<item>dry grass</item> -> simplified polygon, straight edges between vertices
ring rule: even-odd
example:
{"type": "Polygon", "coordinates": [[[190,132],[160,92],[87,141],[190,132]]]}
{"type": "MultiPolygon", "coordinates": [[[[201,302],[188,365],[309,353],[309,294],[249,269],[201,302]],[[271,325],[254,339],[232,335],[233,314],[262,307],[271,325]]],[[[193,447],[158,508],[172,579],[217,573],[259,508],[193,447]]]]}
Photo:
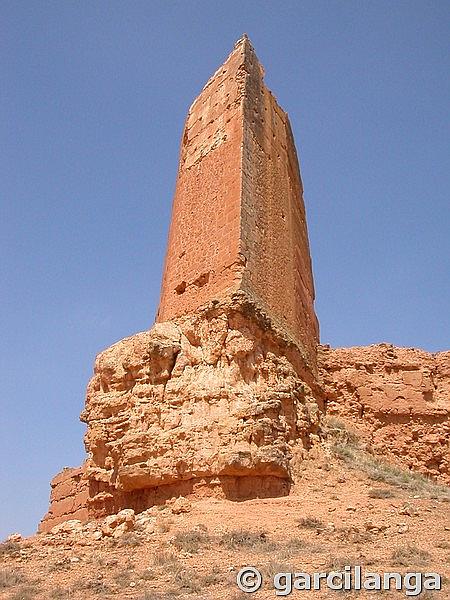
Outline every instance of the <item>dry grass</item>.
{"type": "Polygon", "coordinates": [[[408,546],[399,547],[392,553],[391,558],[394,564],[409,567],[427,564],[430,558],[430,554],[426,551],[411,545],[406,545],[408,546]]]}
{"type": "Polygon", "coordinates": [[[16,542],[10,541],[5,541],[0,543],[0,557],[3,556],[11,555],[16,553],[19,552],[20,548],[20,544],[16,542]]]}
{"type": "Polygon", "coordinates": [[[136,600],[173,600],[173,593],[162,593],[154,591],[147,591],[143,593],[145,594],[139,596],[136,600]]]}
{"type": "Polygon", "coordinates": [[[393,491],[387,488],[373,488],[368,491],[368,495],[370,498],[379,499],[383,499],[395,497],[395,495],[393,491]]]}
{"type": "Polygon", "coordinates": [[[173,524],[173,520],[174,519],[161,516],[157,518],[156,524],[156,528],[159,534],[160,533],[167,533],[170,531],[171,527],[173,524]]]}
{"type": "Polygon", "coordinates": [[[407,490],[415,494],[442,500],[450,498],[450,488],[440,485],[416,472],[407,470],[387,463],[369,453],[362,447],[358,438],[353,432],[349,431],[344,423],[334,418],[328,418],[328,437],[331,443],[330,447],[334,455],[342,460],[351,468],[363,471],[370,479],[407,490]]]}
{"type": "Polygon", "coordinates": [[[116,544],[120,547],[135,547],[140,546],[143,542],[141,536],[134,532],[128,532],[121,536],[116,544]]]}
{"type": "Polygon", "coordinates": [[[325,572],[335,571],[339,572],[343,571],[346,566],[351,566],[356,564],[357,562],[354,558],[347,556],[342,556],[338,555],[336,556],[329,556],[328,561],[324,569],[325,572]]]}
{"type": "Polygon", "coordinates": [[[263,580],[271,587],[273,588],[273,583],[275,575],[279,573],[290,573],[295,572],[295,568],[292,564],[288,563],[281,562],[277,560],[272,560],[262,567],[261,571],[263,576],[263,580]]]}
{"type": "Polygon", "coordinates": [[[85,590],[91,592],[95,594],[107,594],[111,593],[111,589],[107,582],[101,580],[95,579],[87,579],[89,580],[80,579],[75,583],[73,587],[76,591],[78,589],[85,590]]]}
{"type": "Polygon", "coordinates": [[[200,547],[208,543],[209,543],[210,539],[209,535],[203,531],[193,530],[192,531],[182,532],[178,532],[175,536],[173,541],[173,545],[180,550],[192,553],[196,553],[199,551],[200,547]]]}
{"type": "Polygon", "coordinates": [[[272,551],[276,545],[268,539],[266,533],[262,532],[255,533],[247,530],[233,530],[233,531],[225,533],[220,540],[219,544],[231,550],[247,549],[251,549],[256,552],[259,551],[272,551]]]}
{"type": "Polygon", "coordinates": [[[153,564],[159,566],[163,566],[174,563],[179,561],[173,553],[163,550],[155,552],[153,559],[153,564]]]}
{"type": "Polygon", "coordinates": [[[26,583],[27,579],[25,575],[21,572],[13,569],[2,569],[0,572],[0,590],[5,589],[22,584],[26,583]]]}
{"type": "Polygon", "coordinates": [[[140,573],[139,578],[145,581],[153,581],[157,579],[157,574],[155,570],[149,567],[140,573]]]}
{"type": "Polygon", "coordinates": [[[299,551],[297,552],[303,551],[309,546],[308,542],[302,538],[296,537],[294,537],[287,541],[285,545],[286,549],[290,551],[299,551]]]}
{"type": "Polygon", "coordinates": [[[38,590],[33,586],[25,586],[20,588],[16,591],[10,596],[9,596],[8,600],[33,600],[38,595],[38,590]]]}
{"type": "Polygon", "coordinates": [[[302,527],[309,529],[314,529],[319,530],[324,528],[325,526],[323,522],[319,519],[315,517],[309,516],[305,517],[304,517],[299,520],[299,526],[302,527]]]}
{"type": "Polygon", "coordinates": [[[201,586],[199,577],[194,569],[184,567],[183,565],[178,565],[172,569],[172,579],[171,583],[175,586],[175,590],[180,592],[187,593],[197,593],[201,591],[201,586]]]}
{"type": "Polygon", "coordinates": [[[129,570],[125,569],[121,569],[121,570],[115,573],[113,577],[114,582],[118,585],[123,588],[128,587],[131,580],[131,574],[129,570]]]}
{"type": "Polygon", "coordinates": [[[211,572],[200,576],[199,578],[199,582],[202,588],[211,586],[216,585],[223,585],[225,578],[225,574],[216,566],[211,572]]]}

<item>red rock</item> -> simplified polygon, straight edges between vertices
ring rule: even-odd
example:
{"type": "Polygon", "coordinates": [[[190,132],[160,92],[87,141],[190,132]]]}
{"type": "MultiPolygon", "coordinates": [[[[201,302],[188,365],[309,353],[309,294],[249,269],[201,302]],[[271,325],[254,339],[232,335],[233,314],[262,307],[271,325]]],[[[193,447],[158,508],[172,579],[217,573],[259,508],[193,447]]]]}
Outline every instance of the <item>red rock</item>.
{"type": "Polygon", "coordinates": [[[320,346],[318,362],[326,396],[328,413],[350,420],[370,444],[373,450],[387,459],[394,459],[407,468],[411,468],[450,484],[450,351],[433,354],[417,349],[397,348],[387,344],[380,344],[375,346],[334,349],[320,346]]]}
{"type": "MultiPolygon", "coordinates": [[[[62,522],[77,519],[81,521],[112,515],[104,524],[105,535],[119,535],[130,529],[131,520],[117,520],[126,508],[139,513],[175,497],[194,495],[218,495],[231,499],[287,495],[291,488],[294,463],[322,444],[321,420],[324,410],[352,422],[375,452],[444,481],[449,481],[449,432],[450,352],[433,355],[419,350],[398,348],[385,344],[363,348],[332,349],[319,345],[318,325],[314,309],[314,290],[301,179],[289,119],[263,82],[263,70],[247,37],[242,38],[190,108],[184,129],[157,323],[151,329],[120,341],[98,355],[81,418],[87,425],[85,444],[88,459],[79,469],[65,469],[53,479],[50,508],[39,529],[46,532],[62,522]]],[[[172,512],[188,510],[189,499],[172,504],[172,512]]]]}

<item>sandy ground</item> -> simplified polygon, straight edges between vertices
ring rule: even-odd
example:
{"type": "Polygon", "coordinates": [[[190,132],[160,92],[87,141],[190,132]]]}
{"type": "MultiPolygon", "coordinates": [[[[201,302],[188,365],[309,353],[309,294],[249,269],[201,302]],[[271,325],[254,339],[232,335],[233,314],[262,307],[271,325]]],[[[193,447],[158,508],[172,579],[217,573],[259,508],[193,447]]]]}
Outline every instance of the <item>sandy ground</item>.
{"type": "MultiPolygon", "coordinates": [[[[440,592],[423,591],[419,598],[450,599],[450,504],[445,497],[419,497],[407,490],[372,481],[363,473],[350,468],[336,457],[325,462],[304,461],[293,492],[289,497],[251,500],[238,503],[213,498],[191,499],[188,512],[173,515],[169,508],[161,507],[155,532],[138,531],[127,534],[118,540],[104,538],[98,541],[60,536],[40,535],[14,543],[4,543],[0,548],[0,598],[11,600],[49,599],[53,598],[85,600],[99,598],[146,600],[160,600],[196,598],[207,600],[269,600],[277,597],[272,585],[273,574],[279,572],[327,572],[347,566],[361,565],[363,572],[437,572],[442,576],[443,588],[440,592]],[[236,584],[236,576],[242,566],[257,567],[264,574],[261,590],[252,594],[240,592],[236,584]]],[[[338,598],[344,593],[347,597],[368,598],[405,598],[405,592],[340,592],[323,589],[319,591],[293,591],[289,598],[338,598]]]]}

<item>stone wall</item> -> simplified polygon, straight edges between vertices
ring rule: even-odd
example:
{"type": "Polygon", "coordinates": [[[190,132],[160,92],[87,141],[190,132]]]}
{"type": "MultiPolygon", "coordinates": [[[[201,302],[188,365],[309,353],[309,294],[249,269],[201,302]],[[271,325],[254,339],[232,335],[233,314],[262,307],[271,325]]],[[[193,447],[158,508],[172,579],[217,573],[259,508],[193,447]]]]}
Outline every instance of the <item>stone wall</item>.
{"type": "Polygon", "coordinates": [[[78,519],[85,522],[89,517],[88,503],[89,495],[89,484],[85,476],[85,465],[81,467],[75,468],[66,468],[54,477],[51,482],[51,490],[49,511],[44,517],[39,527],[39,531],[48,531],[54,526],[67,520],[78,519]]]}
{"type": "Polygon", "coordinates": [[[314,309],[314,287],[302,185],[296,151],[288,116],[279,106],[275,98],[264,84],[262,68],[251,46],[247,44],[245,67],[247,71],[246,88],[243,104],[243,123],[244,135],[242,165],[241,234],[241,250],[246,262],[241,287],[297,344],[304,351],[311,368],[315,369],[317,345],[319,341],[319,328],[314,309]]]}
{"type": "Polygon", "coordinates": [[[178,174],[173,206],[157,321],[162,322],[194,310],[199,306],[214,298],[221,298],[238,289],[242,267],[242,260],[239,254],[240,232],[240,211],[242,127],[242,108],[243,82],[240,76],[243,60],[242,48],[238,46],[210,80],[190,108],[183,133],[178,174]]]}
{"type": "Polygon", "coordinates": [[[263,70],[248,39],[244,37],[221,67],[209,81],[189,111],[183,136],[177,184],[174,200],[158,317],[160,322],[194,311],[208,301],[225,299],[238,290],[244,291],[252,302],[259,305],[274,322],[299,346],[311,368],[315,373],[318,324],[314,310],[314,289],[302,187],[297,156],[288,118],[264,83],[263,70]]]}

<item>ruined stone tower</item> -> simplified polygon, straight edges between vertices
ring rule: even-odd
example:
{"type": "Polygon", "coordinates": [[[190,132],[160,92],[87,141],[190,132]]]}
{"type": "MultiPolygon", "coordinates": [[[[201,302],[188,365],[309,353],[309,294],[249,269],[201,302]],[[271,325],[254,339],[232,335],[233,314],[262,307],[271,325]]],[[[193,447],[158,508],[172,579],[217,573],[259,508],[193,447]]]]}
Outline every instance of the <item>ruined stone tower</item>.
{"type": "Polygon", "coordinates": [[[191,106],[184,129],[157,323],[151,330],[122,340],[98,355],[81,419],[88,425],[85,440],[87,458],[82,468],[65,470],[53,479],[50,510],[41,524],[42,531],[67,518],[89,519],[127,508],[141,510],[170,497],[200,492],[218,494],[237,499],[288,494],[291,483],[291,459],[307,450],[316,440],[319,420],[317,374],[318,327],[313,305],[314,291],[302,189],[297,157],[288,118],[263,82],[263,70],[247,37],[243,37],[191,106]]]}
{"type": "Polygon", "coordinates": [[[262,68],[248,38],[244,36],[236,45],[229,57],[208,82],[189,110],[183,134],[178,175],[171,222],[159,310],[157,320],[165,321],[193,311],[211,300],[220,300],[239,291],[263,310],[272,321],[304,351],[311,368],[315,368],[318,339],[318,325],[314,310],[314,289],[302,187],[296,151],[288,117],[264,83],[262,68]]]}
{"type": "Polygon", "coordinates": [[[191,106],[184,129],[157,323],[149,330],[122,340],[98,354],[81,418],[88,426],[85,437],[86,459],[82,467],[65,469],[52,480],[50,508],[39,527],[42,532],[67,519],[92,520],[129,507],[137,512],[180,495],[213,494],[232,499],[282,495],[290,493],[295,471],[293,465],[324,439],[321,425],[326,393],[328,411],[356,423],[375,449],[447,482],[450,476],[449,429],[450,352],[433,355],[411,349],[394,349],[391,345],[333,350],[318,344],[318,327],[313,305],[314,291],[302,189],[297,158],[288,118],[263,82],[263,71],[247,37],[243,37],[191,106]]]}

